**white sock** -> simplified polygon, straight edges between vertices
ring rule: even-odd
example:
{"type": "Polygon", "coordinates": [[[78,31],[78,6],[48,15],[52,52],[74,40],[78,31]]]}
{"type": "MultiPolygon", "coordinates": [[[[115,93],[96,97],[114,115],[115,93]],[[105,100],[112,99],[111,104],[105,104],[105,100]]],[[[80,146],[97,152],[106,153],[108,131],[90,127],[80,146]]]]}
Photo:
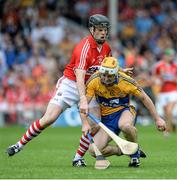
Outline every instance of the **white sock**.
{"type": "Polygon", "coordinates": [[[74,159],[74,161],[80,159],[84,158],[82,157],[77,153],[76,152],[74,159]]]}
{"type": "Polygon", "coordinates": [[[20,141],[16,144],[18,145],[20,149],[22,149],[24,145],[20,143],[20,141]]]}

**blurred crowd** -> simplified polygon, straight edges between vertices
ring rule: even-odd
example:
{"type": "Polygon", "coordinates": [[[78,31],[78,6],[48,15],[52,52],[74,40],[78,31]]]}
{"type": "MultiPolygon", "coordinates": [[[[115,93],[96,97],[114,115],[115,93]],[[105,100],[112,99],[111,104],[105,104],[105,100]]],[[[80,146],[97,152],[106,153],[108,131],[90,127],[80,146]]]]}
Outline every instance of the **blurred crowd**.
{"type": "MultiPolygon", "coordinates": [[[[23,123],[24,118],[29,120],[40,117],[46,107],[48,101],[52,95],[57,79],[62,76],[63,70],[65,66],[69,61],[74,45],[85,35],[89,33],[86,29],[89,15],[97,13],[108,15],[108,0],[37,0],[0,0],[0,71],[0,118],[4,119],[5,123],[23,123]]],[[[153,67],[163,56],[164,49],[171,48],[177,51],[177,5],[176,1],[168,0],[142,0],[135,1],[133,0],[119,0],[117,18],[118,18],[117,37],[110,37],[110,43],[113,51],[113,55],[118,58],[122,67],[134,67],[134,75],[136,78],[153,99],[159,88],[154,88],[153,82],[151,77],[153,67]]],[[[177,55],[174,60],[177,62],[177,55]]]]}

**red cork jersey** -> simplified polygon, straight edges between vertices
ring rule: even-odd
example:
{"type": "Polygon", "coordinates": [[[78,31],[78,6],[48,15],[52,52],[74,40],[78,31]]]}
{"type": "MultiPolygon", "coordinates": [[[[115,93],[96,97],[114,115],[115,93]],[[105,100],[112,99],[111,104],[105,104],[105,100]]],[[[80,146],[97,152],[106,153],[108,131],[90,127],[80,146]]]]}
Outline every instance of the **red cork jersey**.
{"type": "Polygon", "coordinates": [[[156,65],[155,70],[155,74],[157,74],[161,79],[163,83],[161,90],[161,92],[164,92],[177,91],[177,85],[176,81],[177,75],[177,65],[174,63],[169,64],[162,60],[163,61],[161,61],[156,65]]]}
{"type": "Polygon", "coordinates": [[[71,57],[70,62],[65,68],[64,72],[64,76],[70,79],[75,81],[76,79],[75,73],[75,69],[79,69],[86,70],[86,73],[85,80],[89,80],[88,79],[98,68],[103,59],[107,56],[111,56],[111,51],[110,46],[106,42],[103,44],[101,49],[99,51],[98,47],[97,43],[96,43],[91,35],[90,35],[85,38],[82,39],[75,47],[71,57]]]}

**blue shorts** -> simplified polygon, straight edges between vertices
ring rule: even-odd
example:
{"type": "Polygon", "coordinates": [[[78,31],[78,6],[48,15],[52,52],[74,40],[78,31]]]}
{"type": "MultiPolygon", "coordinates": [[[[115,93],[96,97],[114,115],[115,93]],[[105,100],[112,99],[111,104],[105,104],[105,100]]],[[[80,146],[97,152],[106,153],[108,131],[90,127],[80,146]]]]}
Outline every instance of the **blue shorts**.
{"type": "Polygon", "coordinates": [[[128,108],[124,108],[121,110],[106,116],[102,116],[101,119],[102,123],[108,128],[116,134],[119,135],[120,131],[121,131],[118,126],[118,123],[121,115],[123,111],[127,110],[131,110],[128,108]]]}

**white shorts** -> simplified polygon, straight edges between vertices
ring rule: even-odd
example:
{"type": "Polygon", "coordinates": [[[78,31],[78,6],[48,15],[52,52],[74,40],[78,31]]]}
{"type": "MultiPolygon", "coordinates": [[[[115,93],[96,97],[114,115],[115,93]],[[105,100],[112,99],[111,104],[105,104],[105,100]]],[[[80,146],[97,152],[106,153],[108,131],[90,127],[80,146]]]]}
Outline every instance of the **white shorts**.
{"type": "Polygon", "coordinates": [[[159,93],[159,95],[157,97],[157,103],[163,107],[164,106],[171,102],[177,102],[177,91],[171,91],[173,92],[169,92],[159,93]]]}
{"type": "MultiPolygon", "coordinates": [[[[80,100],[77,87],[76,82],[69,79],[63,76],[58,81],[56,87],[56,91],[54,95],[50,101],[49,103],[52,103],[61,106],[63,110],[72,106],[75,104],[78,104],[80,100]]],[[[95,107],[99,107],[99,106],[95,99],[93,98],[91,102],[89,103],[89,107],[91,108],[95,107]]]]}

